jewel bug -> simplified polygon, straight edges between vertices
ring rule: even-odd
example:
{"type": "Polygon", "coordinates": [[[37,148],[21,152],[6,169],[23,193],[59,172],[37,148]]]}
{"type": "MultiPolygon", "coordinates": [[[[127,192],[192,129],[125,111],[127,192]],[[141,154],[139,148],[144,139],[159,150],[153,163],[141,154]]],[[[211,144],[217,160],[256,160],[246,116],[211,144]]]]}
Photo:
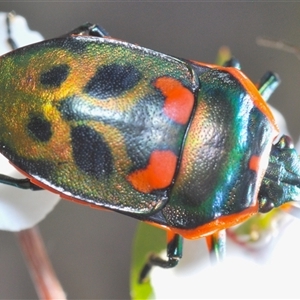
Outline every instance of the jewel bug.
{"type": "Polygon", "coordinates": [[[225,249],[225,229],[240,223],[259,212],[267,212],[288,202],[298,200],[300,193],[300,160],[289,137],[283,136],[278,139],[278,128],[266,101],[280,82],[275,73],[267,73],[256,86],[240,71],[238,62],[232,59],[222,67],[174,57],[112,38],[99,26],[87,23],[62,36],[17,49],[0,57],[1,122],[0,131],[0,152],[27,177],[21,180],[1,175],[0,182],[22,188],[35,190],[46,189],[58,194],[63,198],[100,208],[115,211],[165,229],[168,233],[167,250],[168,260],[152,255],[141,272],[140,281],[145,279],[152,266],[167,268],[176,266],[181,257],[183,238],[194,239],[205,237],[213,260],[223,257],[225,249]]]}

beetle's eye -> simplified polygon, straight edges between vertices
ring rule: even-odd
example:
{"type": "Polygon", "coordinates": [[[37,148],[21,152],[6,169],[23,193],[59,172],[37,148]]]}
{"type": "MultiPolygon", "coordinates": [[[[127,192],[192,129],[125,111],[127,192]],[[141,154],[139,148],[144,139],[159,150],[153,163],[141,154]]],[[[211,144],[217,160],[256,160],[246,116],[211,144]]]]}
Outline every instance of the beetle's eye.
{"type": "Polygon", "coordinates": [[[274,208],[274,203],[270,201],[268,201],[268,199],[264,197],[263,197],[261,198],[260,199],[260,206],[259,211],[263,213],[266,213],[270,211],[274,208]]]}

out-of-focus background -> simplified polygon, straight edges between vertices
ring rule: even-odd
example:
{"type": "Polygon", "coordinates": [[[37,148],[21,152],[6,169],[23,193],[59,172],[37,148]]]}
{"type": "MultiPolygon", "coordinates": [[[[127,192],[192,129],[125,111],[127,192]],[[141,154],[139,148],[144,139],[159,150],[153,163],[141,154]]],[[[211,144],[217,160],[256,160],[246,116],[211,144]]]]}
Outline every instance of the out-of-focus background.
{"type": "MultiPolygon", "coordinates": [[[[220,46],[225,45],[229,46],[233,53],[240,61],[244,72],[255,82],[269,69],[280,73],[282,83],[270,101],[272,105],[284,114],[293,137],[297,140],[300,133],[300,96],[300,62],[294,55],[271,49],[259,47],[256,43],[256,38],[261,36],[279,40],[283,40],[300,47],[300,3],[276,2],[248,2],[244,1],[234,2],[175,2],[146,1],[74,2],[41,1],[37,2],[0,2],[0,11],[7,12],[14,10],[18,14],[26,18],[31,29],[37,30],[47,39],[61,35],[87,21],[100,24],[114,37],[175,56],[211,63],[215,61],[216,54],[220,46]]],[[[54,210],[40,225],[52,263],[70,299],[129,299],[129,269],[132,241],[137,222],[127,217],[113,213],[97,211],[62,200],[54,210]]],[[[0,299],[36,299],[36,295],[13,234],[0,231],[0,299]]]]}

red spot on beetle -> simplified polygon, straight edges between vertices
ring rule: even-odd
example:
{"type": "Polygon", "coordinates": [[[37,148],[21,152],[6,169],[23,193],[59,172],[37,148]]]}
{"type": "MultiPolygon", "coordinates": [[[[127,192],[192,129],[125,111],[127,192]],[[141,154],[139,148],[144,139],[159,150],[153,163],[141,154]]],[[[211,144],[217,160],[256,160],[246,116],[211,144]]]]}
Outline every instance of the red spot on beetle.
{"type": "Polygon", "coordinates": [[[177,162],[177,157],[172,151],[168,150],[161,151],[157,150],[151,153],[148,165],[147,164],[146,168],[135,171],[128,175],[127,179],[132,185],[135,189],[141,192],[145,193],[149,193],[154,190],[159,189],[167,188],[171,183],[174,176],[177,162]]]}
{"type": "Polygon", "coordinates": [[[192,92],[181,84],[178,80],[168,77],[160,77],[155,81],[154,86],[159,89],[160,89],[163,94],[166,98],[164,106],[164,113],[171,119],[176,122],[180,124],[186,124],[189,120],[193,108],[194,102],[194,96],[192,92]]]}
{"type": "Polygon", "coordinates": [[[261,158],[259,156],[253,155],[252,155],[249,161],[249,169],[258,173],[259,169],[260,171],[261,163],[261,158]]]}

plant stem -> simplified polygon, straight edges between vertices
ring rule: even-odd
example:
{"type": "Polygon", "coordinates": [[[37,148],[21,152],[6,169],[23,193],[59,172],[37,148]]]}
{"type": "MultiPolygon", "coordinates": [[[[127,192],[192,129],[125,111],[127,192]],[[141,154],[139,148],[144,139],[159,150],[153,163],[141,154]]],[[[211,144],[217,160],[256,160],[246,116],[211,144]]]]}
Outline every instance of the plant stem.
{"type": "Polygon", "coordinates": [[[16,234],[17,239],[25,260],[37,293],[39,298],[40,299],[44,299],[55,300],[59,299],[63,300],[67,298],[64,292],[58,279],[57,278],[50,261],[41,235],[37,225],[32,228],[18,232],[16,234]]]}

